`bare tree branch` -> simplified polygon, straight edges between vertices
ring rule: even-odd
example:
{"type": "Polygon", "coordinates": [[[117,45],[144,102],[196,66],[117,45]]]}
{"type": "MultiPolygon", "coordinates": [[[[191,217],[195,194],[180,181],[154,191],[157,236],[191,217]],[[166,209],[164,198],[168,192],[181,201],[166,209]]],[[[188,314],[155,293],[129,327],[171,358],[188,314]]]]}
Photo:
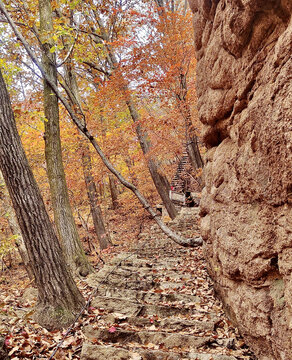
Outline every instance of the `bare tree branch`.
{"type": "Polygon", "coordinates": [[[87,65],[97,71],[102,73],[108,77],[112,76],[111,75],[111,73],[99,66],[94,63],[87,61],[83,61],[83,63],[87,65]]]}

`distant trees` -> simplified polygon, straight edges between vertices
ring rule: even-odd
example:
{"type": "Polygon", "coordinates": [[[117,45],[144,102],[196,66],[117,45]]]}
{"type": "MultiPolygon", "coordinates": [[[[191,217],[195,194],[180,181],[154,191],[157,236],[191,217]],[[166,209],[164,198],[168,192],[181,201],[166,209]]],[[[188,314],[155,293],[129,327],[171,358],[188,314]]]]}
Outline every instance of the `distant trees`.
{"type": "MultiPolygon", "coordinates": [[[[165,54],[154,48],[146,49],[153,39],[150,33],[145,41],[139,42],[139,31],[146,28],[158,35],[158,16],[156,11],[150,19],[151,27],[146,22],[151,11],[151,2],[146,1],[140,9],[134,0],[119,4],[110,0],[94,4],[90,2],[51,2],[47,0],[40,0],[41,35],[38,26],[36,10],[32,3],[25,2],[20,4],[24,11],[20,12],[10,11],[14,22],[0,0],[0,8],[12,27],[17,39],[22,43],[33,64],[33,70],[44,78],[47,89],[47,102],[53,102],[56,110],[56,97],[62,105],[61,110],[63,122],[67,122],[70,116],[78,129],[90,142],[106,168],[112,172],[126,188],[130,189],[163,230],[175,241],[188,247],[198,243],[189,239],[184,239],[170,230],[161,220],[150,205],[151,193],[142,194],[136,185],[140,186],[139,182],[149,183],[144,164],[148,165],[157,190],[164,202],[169,214],[173,219],[176,215],[176,210],[169,198],[169,187],[165,164],[170,163],[177,154],[173,152],[172,159],[168,153],[184,136],[180,135],[184,126],[181,114],[175,105],[175,98],[172,91],[177,82],[169,74],[179,67],[175,62],[166,72],[163,65],[165,54]],[[100,113],[107,123],[109,131],[104,135],[100,125],[100,113]],[[70,76],[65,76],[69,65],[76,80],[75,84],[70,83],[70,76]],[[135,66],[141,59],[138,54],[141,49],[145,53],[142,66],[135,66]],[[164,88],[155,86],[165,78],[169,77],[170,81],[165,83],[164,88]],[[155,74],[154,85],[149,85],[148,81],[155,74]],[[140,167],[134,175],[133,165],[140,167]],[[129,176],[134,180],[135,185],[128,181],[129,176]],[[18,25],[28,23],[28,27],[18,25]],[[42,63],[38,60],[43,54],[42,63]],[[149,114],[153,109],[155,115],[149,114]],[[78,88],[79,95],[74,89],[78,88]],[[168,99],[163,100],[166,94],[168,99]],[[104,143],[101,149],[100,142],[104,143]],[[143,14],[144,9],[148,15],[143,14]]],[[[175,47],[184,49],[184,42],[174,41],[175,47]]],[[[49,126],[49,116],[45,115],[45,128],[49,126]]],[[[12,61],[24,60],[22,54],[12,61]]],[[[176,24],[173,17],[169,23],[176,24]]],[[[179,59],[182,52],[176,51],[179,59]]],[[[18,52],[17,47],[13,51],[18,52]]],[[[24,58],[27,62],[27,54],[24,58]]]]}
{"type": "Polygon", "coordinates": [[[8,93],[0,70],[0,165],[16,214],[28,255],[38,291],[38,302],[35,317],[40,324],[48,328],[61,328],[71,323],[75,316],[80,310],[84,303],[84,299],[77,288],[66,264],[62,251],[46,210],[39,190],[29,165],[18,134],[8,93]]]}
{"type": "MultiPolygon", "coordinates": [[[[127,77],[120,69],[120,63],[118,59],[120,55],[112,44],[116,41],[121,23],[123,16],[116,15],[118,10],[116,4],[108,4],[109,7],[106,11],[106,16],[102,18],[97,11],[89,11],[90,16],[87,16],[87,24],[96,36],[91,43],[93,50],[98,50],[101,46],[103,50],[102,55],[91,61],[84,59],[84,64],[89,66],[92,71],[104,74],[107,79],[111,77],[116,78],[116,85],[120,92],[129,112],[131,118],[134,123],[137,136],[142,151],[145,157],[150,174],[156,189],[162,201],[165,206],[170,217],[173,219],[177,216],[177,211],[169,196],[170,185],[165,175],[160,167],[158,160],[151,153],[151,142],[146,129],[144,129],[141,123],[141,118],[132,93],[127,77]],[[114,20],[115,25],[111,26],[114,20]]],[[[128,31],[121,28],[121,32],[128,31]]]]}
{"type": "MultiPolygon", "coordinates": [[[[79,142],[81,151],[81,159],[84,179],[85,181],[87,193],[89,201],[90,210],[94,227],[98,240],[101,251],[107,248],[111,245],[111,241],[109,233],[106,229],[101,208],[98,202],[98,196],[95,182],[94,181],[92,167],[92,159],[88,142],[84,135],[80,132],[79,142]]],[[[75,73],[73,63],[71,58],[69,58],[65,66],[66,82],[72,95],[76,104],[82,112],[82,107],[80,95],[75,73]]]]}
{"type": "Polygon", "coordinates": [[[193,168],[198,173],[197,181],[201,186],[201,180],[199,175],[199,171],[204,166],[199,147],[198,140],[198,131],[195,127],[199,125],[195,121],[194,112],[191,105],[196,97],[194,84],[195,70],[196,61],[195,60],[193,42],[193,34],[188,30],[191,26],[191,15],[187,11],[187,2],[155,0],[158,8],[154,8],[151,14],[155,25],[156,34],[152,36],[152,41],[140,47],[141,55],[138,56],[137,63],[145,78],[147,91],[157,96],[159,93],[163,93],[164,97],[162,101],[163,106],[168,107],[167,102],[171,101],[174,114],[182,118],[184,129],[184,141],[189,158],[193,168]],[[144,71],[149,68],[148,61],[150,53],[152,59],[153,71],[144,71]]]}
{"type": "Polygon", "coordinates": [[[11,231],[16,240],[15,242],[22,260],[24,266],[28,274],[30,280],[33,281],[34,279],[34,275],[31,267],[30,262],[21,233],[13,207],[11,206],[11,202],[7,188],[1,171],[0,172],[0,185],[1,189],[0,194],[1,201],[5,210],[5,218],[7,219],[11,231]]]}

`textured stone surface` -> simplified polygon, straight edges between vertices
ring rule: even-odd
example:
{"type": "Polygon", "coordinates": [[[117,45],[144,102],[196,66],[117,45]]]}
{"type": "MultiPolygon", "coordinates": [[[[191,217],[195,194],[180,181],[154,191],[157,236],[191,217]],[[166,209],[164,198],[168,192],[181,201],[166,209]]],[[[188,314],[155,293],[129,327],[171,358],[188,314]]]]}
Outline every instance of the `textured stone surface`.
{"type": "MultiPolygon", "coordinates": [[[[94,287],[96,292],[91,302],[90,311],[90,320],[82,328],[82,337],[85,341],[82,348],[81,359],[86,360],[113,359],[120,360],[219,360],[252,359],[253,354],[247,349],[242,340],[226,320],[220,304],[214,295],[212,282],[207,274],[201,248],[187,249],[170,242],[163,234],[157,232],[154,239],[149,238],[146,233],[142,242],[127,253],[117,255],[97,273],[91,275],[85,280],[94,287]],[[133,285],[140,282],[143,277],[148,278],[148,283],[152,287],[147,291],[142,291],[133,285]],[[163,290],[158,287],[160,283],[165,284],[179,285],[179,289],[174,291],[169,285],[163,290]]],[[[278,282],[274,292],[275,299],[281,301],[277,295],[277,289],[283,285],[278,282]]]]}
{"type": "Polygon", "coordinates": [[[85,344],[82,349],[81,358],[83,360],[103,360],[107,359],[114,360],[186,360],[190,359],[195,360],[236,360],[236,358],[232,356],[199,353],[189,352],[191,353],[182,354],[168,353],[164,351],[154,350],[145,350],[139,349],[139,352],[128,351],[118,347],[114,348],[109,346],[103,346],[97,345],[85,344]]]}
{"type": "Polygon", "coordinates": [[[205,243],[205,253],[208,260],[210,274],[230,316],[260,359],[292,359],[292,353],[292,182],[292,26],[291,22],[292,0],[189,0],[194,15],[195,45],[197,56],[197,90],[199,115],[204,127],[204,140],[208,149],[205,160],[206,164],[204,173],[205,183],[201,201],[201,230],[205,243]]]}

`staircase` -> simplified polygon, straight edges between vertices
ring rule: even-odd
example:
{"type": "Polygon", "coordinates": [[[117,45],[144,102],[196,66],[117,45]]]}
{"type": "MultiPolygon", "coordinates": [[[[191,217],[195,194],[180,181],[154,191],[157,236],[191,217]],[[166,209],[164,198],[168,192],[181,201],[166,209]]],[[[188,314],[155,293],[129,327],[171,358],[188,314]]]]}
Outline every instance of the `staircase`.
{"type": "Polygon", "coordinates": [[[81,360],[124,360],[128,359],[137,360],[180,360],[184,359],[205,360],[224,360],[251,359],[247,350],[242,349],[242,341],[235,332],[224,335],[224,327],[228,326],[220,305],[213,295],[212,284],[207,274],[200,249],[187,249],[177,246],[165,238],[154,225],[150,235],[143,234],[137,249],[117,256],[108,263],[96,274],[91,275],[88,280],[89,285],[98,288],[96,295],[91,304],[92,322],[83,328],[84,341],[81,354],[81,360]]]}

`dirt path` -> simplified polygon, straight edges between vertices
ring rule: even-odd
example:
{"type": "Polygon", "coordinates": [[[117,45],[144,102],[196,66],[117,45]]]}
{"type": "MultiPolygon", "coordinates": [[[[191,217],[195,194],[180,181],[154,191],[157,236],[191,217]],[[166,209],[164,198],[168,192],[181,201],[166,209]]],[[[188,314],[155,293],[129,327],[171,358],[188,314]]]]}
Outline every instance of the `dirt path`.
{"type": "Polygon", "coordinates": [[[82,329],[84,340],[81,355],[81,360],[102,360],[107,359],[116,360],[137,359],[154,360],[178,360],[182,359],[217,360],[255,359],[249,351],[242,340],[225,317],[219,302],[214,298],[212,284],[207,274],[203,258],[200,249],[187,249],[177,246],[168,240],[154,227],[151,232],[151,236],[144,234],[138,246],[138,250],[118,255],[107,264],[97,274],[93,274],[88,280],[89,286],[98,287],[97,296],[92,300],[91,310],[93,314],[92,321],[82,329]]]}
{"type": "MultiPolygon", "coordinates": [[[[186,359],[209,360],[232,360],[255,359],[235,330],[225,317],[220,304],[214,297],[212,283],[208,276],[201,249],[187,249],[177,246],[166,238],[156,227],[152,226],[140,235],[139,242],[130,250],[124,246],[119,246],[102,255],[107,262],[97,273],[93,274],[87,279],[78,279],[78,285],[86,299],[96,290],[96,294],[88,310],[84,311],[65,337],[66,329],[52,332],[47,331],[33,321],[34,304],[37,298],[37,290],[30,287],[25,275],[18,272],[9,275],[18,280],[12,288],[7,285],[0,294],[0,339],[2,333],[11,359],[49,359],[54,352],[53,360],[175,360],[186,359]]],[[[186,237],[198,236],[198,228],[196,224],[197,210],[184,209],[172,225],[177,230],[183,232],[186,237]]],[[[14,280],[7,283],[13,286],[14,280]]]]}

